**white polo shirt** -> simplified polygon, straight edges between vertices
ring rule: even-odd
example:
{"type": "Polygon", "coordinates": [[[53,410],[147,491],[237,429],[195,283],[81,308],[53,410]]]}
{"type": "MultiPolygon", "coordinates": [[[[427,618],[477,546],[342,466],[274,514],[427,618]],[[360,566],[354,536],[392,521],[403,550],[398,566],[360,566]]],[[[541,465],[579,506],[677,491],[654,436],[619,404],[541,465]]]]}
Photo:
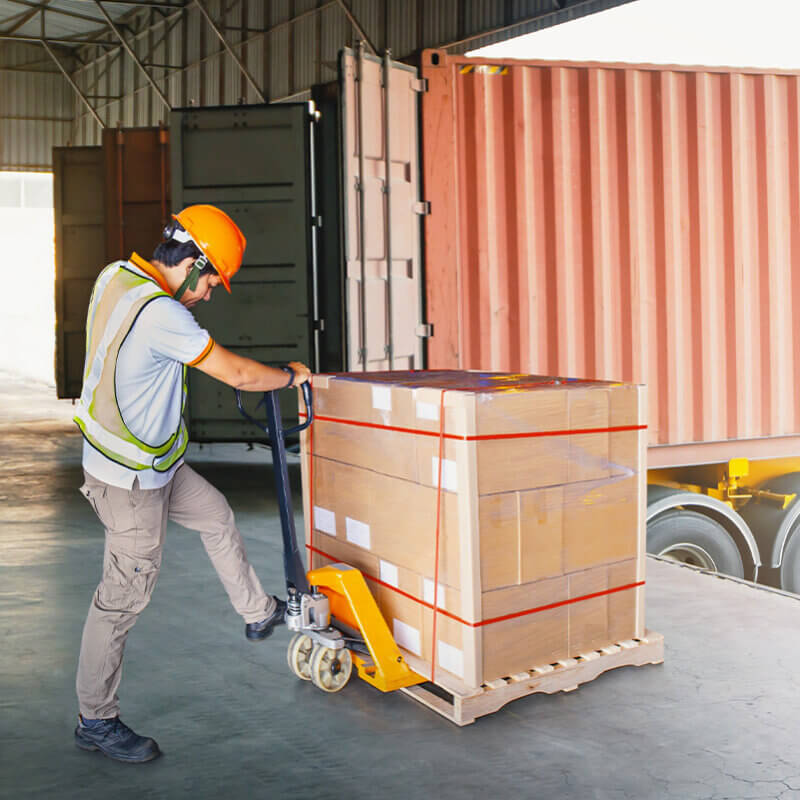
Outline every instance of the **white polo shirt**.
{"type": "MultiPolygon", "coordinates": [[[[120,349],[115,372],[115,388],[121,417],[133,435],[145,442],[162,442],[167,440],[179,426],[183,396],[183,364],[194,366],[204,359],[213,348],[214,342],[207,331],[201,327],[187,308],[171,297],[158,297],[147,304],[138,316],[120,349]]],[[[114,486],[131,489],[136,477],[142,489],[155,489],[166,485],[183,462],[182,457],[166,472],[130,469],[107,458],[83,439],[83,468],[97,479],[114,486]]],[[[154,268],[134,253],[129,261],[119,263],[169,290],[154,268]]]]}

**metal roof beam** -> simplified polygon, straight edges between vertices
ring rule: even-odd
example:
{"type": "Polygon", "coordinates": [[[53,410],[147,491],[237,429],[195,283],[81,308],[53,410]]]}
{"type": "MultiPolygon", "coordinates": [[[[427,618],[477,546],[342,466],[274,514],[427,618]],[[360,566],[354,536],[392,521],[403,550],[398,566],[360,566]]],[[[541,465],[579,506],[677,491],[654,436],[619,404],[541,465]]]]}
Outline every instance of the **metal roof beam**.
{"type": "Polygon", "coordinates": [[[9,2],[30,8],[34,10],[31,17],[37,12],[45,8],[49,13],[78,19],[95,23],[95,24],[102,25],[103,20],[97,17],[90,16],[59,8],[49,7],[43,2],[37,3],[30,0],[8,0],[9,2]]]}
{"type": "Polygon", "coordinates": [[[361,38],[365,43],[373,55],[378,54],[375,48],[372,44],[369,38],[353,14],[343,0],[337,0],[338,4],[342,9],[353,27],[361,38]]]}
{"type": "Polygon", "coordinates": [[[5,23],[11,23],[10,27],[3,30],[4,33],[13,34],[30,20],[38,11],[34,9],[29,11],[23,11],[2,21],[5,23]]]}
{"type": "Polygon", "coordinates": [[[255,91],[262,103],[266,102],[265,96],[253,77],[249,72],[244,64],[228,42],[224,35],[214,22],[205,6],[201,0],[194,0],[195,4],[221,42],[224,48],[233,59],[248,82],[255,91]]]}
{"type": "Polygon", "coordinates": [[[61,63],[54,52],[43,37],[40,41],[45,50],[56,64],[70,85],[88,109],[102,129],[105,125],[95,109],[67,71],[61,63]]]}
{"type": "Polygon", "coordinates": [[[99,0],[95,0],[95,3],[105,19],[108,25],[115,34],[123,47],[141,71],[152,88],[167,109],[171,111],[171,105],[157,84],[123,36],[120,30],[115,24],[99,0]]]}
{"type": "Polygon", "coordinates": [[[109,0],[109,2],[113,2],[118,5],[127,5],[145,8],[149,7],[156,8],[164,8],[176,10],[182,10],[189,4],[185,3],[156,2],[149,0],[109,0]]]}
{"type": "MultiPolygon", "coordinates": [[[[65,38],[51,37],[47,37],[48,43],[74,46],[79,45],[97,45],[111,47],[117,49],[120,46],[113,42],[105,42],[99,41],[95,42],[65,38]]],[[[12,35],[0,33],[0,40],[5,41],[14,41],[41,44],[41,37],[16,34],[12,35]]]]}

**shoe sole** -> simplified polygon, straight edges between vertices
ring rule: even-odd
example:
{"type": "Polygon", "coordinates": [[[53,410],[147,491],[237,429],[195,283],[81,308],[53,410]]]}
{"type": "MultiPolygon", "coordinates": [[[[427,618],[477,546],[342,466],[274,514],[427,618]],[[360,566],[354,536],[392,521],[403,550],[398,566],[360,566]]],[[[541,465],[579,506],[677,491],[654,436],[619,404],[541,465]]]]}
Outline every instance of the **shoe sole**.
{"type": "Polygon", "coordinates": [[[248,641],[254,641],[252,642],[262,641],[272,635],[272,634],[277,626],[284,625],[286,621],[284,617],[272,623],[272,624],[266,631],[254,633],[252,634],[246,631],[246,637],[248,641]]]}
{"type": "Polygon", "coordinates": [[[274,625],[269,631],[255,635],[253,635],[246,633],[246,637],[248,641],[255,642],[263,641],[271,636],[274,631],[274,625]]]}
{"type": "Polygon", "coordinates": [[[94,743],[88,742],[81,739],[76,736],[75,739],[76,746],[80,749],[92,752],[96,751],[109,758],[124,763],[145,763],[154,760],[163,754],[159,750],[142,758],[126,758],[110,754],[94,743]]]}

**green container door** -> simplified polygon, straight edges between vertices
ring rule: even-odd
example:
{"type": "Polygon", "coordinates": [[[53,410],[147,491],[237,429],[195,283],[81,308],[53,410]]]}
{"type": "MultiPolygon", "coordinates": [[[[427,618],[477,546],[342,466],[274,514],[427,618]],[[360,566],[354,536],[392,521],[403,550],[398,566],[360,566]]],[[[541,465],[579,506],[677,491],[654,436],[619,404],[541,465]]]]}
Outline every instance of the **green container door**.
{"type": "MultiPolygon", "coordinates": [[[[218,343],[239,354],[275,365],[298,359],[314,369],[317,364],[314,329],[314,275],[311,174],[311,118],[308,104],[278,104],[267,106],[183,110],[172,112],[170,136],[173,204],[177,210],[198,203],[212,204],[226,211],[241,228],[248,242],[242,268],[232,282],[232,295],[219,288],[209,303],[196,306],[192,312],[218,343]]],[[[268,438],[241,418],[235,406],[231,389],[196,370],[190,370],[189,414],[191,438],[196,441],[254,441],[268,438]]],[[[285,424],[297,420],[297,400],[294,392],[284,392],[283,405],[285,424]]]]}

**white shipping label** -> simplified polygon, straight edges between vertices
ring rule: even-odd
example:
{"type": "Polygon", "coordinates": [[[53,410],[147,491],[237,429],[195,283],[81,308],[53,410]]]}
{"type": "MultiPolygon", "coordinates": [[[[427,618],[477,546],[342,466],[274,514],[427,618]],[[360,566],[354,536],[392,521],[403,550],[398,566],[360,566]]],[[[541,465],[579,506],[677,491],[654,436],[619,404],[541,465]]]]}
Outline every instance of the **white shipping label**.
{"type": "Polygon", "coordinates": [[[386,561],[380,560],[380,580],[394,587],[398,587],[399,583],[398,567],[386,561]]]}
{"type": "Polygon", "coordinates": [[[461,678],[464,676],[464,662],[463,651],[438,639],[437,644],[439,665],[444,669],[461,678]]]}
{"type": "Polygon", "coordinates": [[[346,539],[351,542],[365,549],[370,549],[370,529],[369,525],[354,519],[346,517],[346,539]]]}
{"type": "Polygon", "coordinates": [[[433,403],[417,402],[416,405],[416,414],[417,418],[435,421],[439,420],[439,406],[433,403]]]}
{"type": "Polygon", "coordinates": [[[395,618],[393,620],[393,633],[395,641],[397,645],[421,657],[421,641],[420,630],[395,618]]]}
{"type": "MultiPolygon", "coordinates": [[[[447,459],[442,459],[441,482],[442,489],[453,492],[457,492],[457,465],[455,461],[447,459]]],[[[435,488],[439,485],[439,458],[433,455],[432,460],[432,483],[435,488]]]]}
{"type": "Polygon", "coordinates": [[[373,408],[379,410],[391,411],[392,406],[391,399],[391,387],[387,386],[372,386],[372,398],[373,408]]]}
{"type": "MultiPolygon", "coordinates": [[[[426,578],[423,581],[423,598],[426,603],[433,605],[434,603],[434,581],[426,578]]],[[[438,608],[445,609],[445,588],[443,584],[439,583],[438,588],[438,593],[435,599],[438,608]]]]}
{"type": "Polygon", "coordinates": [[[335,536],[336,534],[336,521],[334,512],[322,507],[314,505],[313,509],[314,519],[314,527],[320,531],[335,536]]]}

